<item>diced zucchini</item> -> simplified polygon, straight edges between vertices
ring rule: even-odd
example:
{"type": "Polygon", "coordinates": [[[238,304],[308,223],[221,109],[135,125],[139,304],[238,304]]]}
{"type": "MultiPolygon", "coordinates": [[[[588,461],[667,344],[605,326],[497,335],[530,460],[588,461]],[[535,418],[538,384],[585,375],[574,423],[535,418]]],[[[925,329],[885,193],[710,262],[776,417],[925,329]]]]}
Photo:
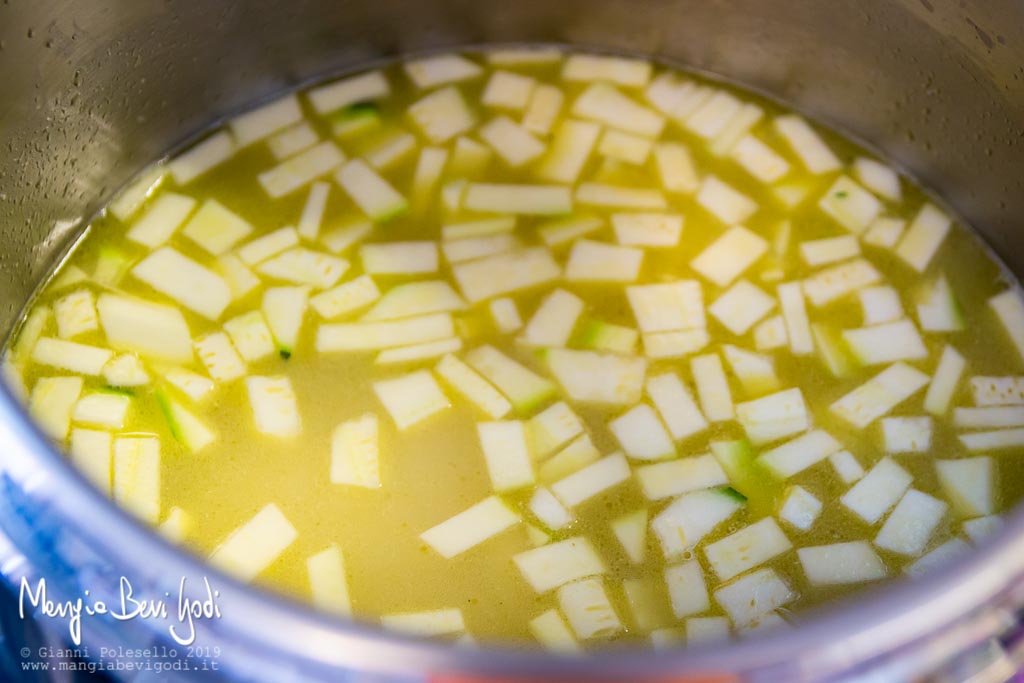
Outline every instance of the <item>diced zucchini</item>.
{"type": "Polygon", "coordinates": [[[564,95],[560,89],[554,86],[546,84],[540,84],[534,90],[522,119],[522,124],[524,128],[538,135],[549,135],[560,113],[564,103],[564,95]]]}
{"type": "Polygon", "coordinates": [[[100,375],[107,362],[113,357],[114,353],[108,349],[63,340],[50,337],[42,337],[36,342],[31,358],[35,363],[87,375],[100,375]]]}
{"type": "Polygon", "coordinates": [[[525,579],[536,592],[544,593],[575,580],[606,573],[607,569],[589,541],[585,537],[578,536],[529,550],[513,556],[513,560],[525,579]]]}
{"type": "Polygon", "coordinates": [[[585,403],[600,403],[614,405],[630,405],[640,401],[647,364],[646,360],[639,357],[560,349],[549,349],[545,355],[548,366],[558,382],[573,400],[585,403]]]}
{"type": "Polygon", "coordinates": [[[114,439],[112,489],[114,499],[120,506],[149,524],[154,525],[158,522],[160,510],[160,440],[153,436],[121,436],[114,439]]]}
{"type": "Polygon", "coordinates": [[[318,86],[308,91],[307,96],[315,111],[320,114],[329,113],[350,105],[382,98],[388,96],[390,92],[390,87],[387,79],[383,73],[378,70],[344,78],[327,84],[318,86]]]}
{"type": "Polygon", "coordinates": [[[516,216],[512,215],[460,223],[443,225],[441,230],[442,238],[446,243],[452,243],[462,240],[508,234],[513,233],[516,227],[516,216]]]}
{"type": "Polygon", "coordinates": [[[332,431],[330,479],[332,483],[358,486],[370,489],[380,488],[381,482],[379,460],[379,425],[377,416],[373,413],[367,413],[359,417],[341,423],[332,431]]]}
{"type": "Polygon", "coordinates": [[[188,217],[196,206],[196,200],[186,196],[169,192],[165,192],[158,197],[145,212],[132,226],[125,235],[127,239],[152,249],[166,243],[179,227],[188,217]]]}
{"type": "Polygon", "coordinates": [[[75,423],[118,429],[122,429],[131,403],[131,397],[123,394],[110,391],[96,391],[83,396],[76,402],[72,414],[72,419],[75,423]]]}
{"type": "Polygon", "coordinates": [[[309,557],[306,564],[311,590],[311,600],[314,607],[322,611],[345,616],[351,614],[351,605],[343,555],[338,546],[333,543],[325,549],[309,557]]]}
{"type": "Polygon", "coordinates": [[[461,350],[463,343],[461,338],[457,337],[443,339],[387,349],[377,354],[374,362],[378,365],[385,365],[432,359],[461,350]]]}
{"type": "Polygon", "coordinates": [[[655,460],[668,458],[677,455],[671,438],[655,412],[648,404],[641,403],[609,422],[609,429],[615,436],[629,457],[640,460],[655,460]]]}
{"type": "Polygon", "coordinates": [[[328,119],[331,125],[331,133],[334,137],[347,140],[364,136],[379,129],[382,125],[380,110],[377,104],[370,102],[360,102],[342,108],[330,114],[328,119]]]}
{"type": "Polygon", "coordinates": [[[259,174],[257,179],[270,198],[277,199],[296,191],[330,172],[345,162],[346,156],[332,141],[324,141],[298,154],[259,174]]]}
{"type": "Polygon", "coordinates": [[[729,118],[728,122],[718,130],[708,144],[709,150],[714,156],[721,157],[726,156],[736,148],[741,140],[746,137],[749,132],[764,116],[765,112],[761,107],[751,103],[742,103],[737,112],[729,118]]]}
{"type": "Polygon", "coordinates": [[[561,610],[566,616],[573,630],[580,639],[601,638],[613,636],[622,630],[623,626],[608,597],[600,578],[590,578],[576,581],[560,586],[557,591],[558,602],[561,610]]]}
{"type": "Polygon", "coordinates": [[[406,61],[403,66],[405,71],[416,87],[422,89],[429,89],[440,85],[474,79],[482,75],[483,70],[477,63],[457,54],[442,54],[406,61]]]}
{"type": "Polygon", "coordinates": [[[900,179],[896,172],[888,166],[875,160],[864,157],[860,157],[855,160],[853,167],[860,181],[875,193],[880,196],[897,202],[901,197],[900,179]]]}
{"type": "Polygon", "coordinates": [[[631,474],[627,461],[621,453],[615,453],[598,460],[554,483],[551,487],[552,492],[565,506],[572,508],[609,489],[629,479],[631,474]]]}
{"type": "Polygon", "coordinates": [[[942,244],[951,227],[952,221],[950,217],[930,203],[926,203],[919,211],[902,237],[896,247],[896,254],[919,273],[924,271],[942,244]]]}
{"type": "Polygon", "coordinates": [[[320,316],[326,319],[332,319],[365,307],[379,299],[381,295],[377,286],[370,276],[364,274],[354,279],[311,297],[308,302],[317,312],[320,316]]]}
{"type": "Polygon", "coordinates": [[[61,441],[67,438],[72,411],[82,391],[83,381],[81,377],[42,377],[35,381],[28,403],[28,412],[41,431],[50,438],[61,441]]]}
{"type": "Polygon", "coordinates": [[[848,348],[860,364],[866,366],[890,363],[901,360],[918,360],[928,357],[928,352],[914,323],[907,318],[897,321],[860,328],[844,330],[842,336],[848,348]]]}
{"type": "Polygon", "coordinates": [[[501,297],[491,301],[489,305],[490,313],[499,332],[506,334],[517,331],[522,328],[523,323],[514,300],[508,297],[501,297]]]}
{"type": "Polygon", "coordinates": [[[165,380],[193,401],[197,403],[203,400],[215,387],[215,383],[208,378],[188,370],[177,368],[168,368],[161,371],[165,380]]]}
{"type": "MultiPolygon", "coordinates": [[[[51,318],[51,309],[45,305],[36,305],[32,309],[21,323],[17,332],[12,338],[12,342],[9,353],[9,358],[12,362],[23,363],[28,361],[37,342],[49,325],[51,318]]],[[[188,346],[191,348],[191,341],[188,346]]]]}
{"type": "Polygon", "coordinates": [[[531,451],[535,459],[542,459],[580,434],[584,432],[584,426],[580,419],[565,402],[559,401],[533,417],[528,421],[528,432],[531,451]]]}
{"type": "Polygon", "coordinates": [[[563,80],[572,82],[577,81],[587,82],[606,81],[625,87],[644,87],[650,79],[653,67],[649,61],[639,59],[604,55],[582,54],[572,54],[567,56],[561,74],[563,80]]]}
{"type": "Polygon", "coordinates": [[[776,374],[772,357],[748,351],[732,345],[723,345],[722,350],[726,360],[732,372],[740,381],[747,395],[756,397],[779,389],[780,382],[776,374]]]}
{"type": "Polygon", "coordinates": [[[167,168],[178,185],[185,185],[233,156],[236,150],[234,139],[227,131],[221,131],[212,135],[200,142],[194,145],[187,151],[178,155],[168,163],[167,168]]]}
{"type": "Polygon", "coordinates": [[[287,226],[254,239],[239,247],[236,252],[240,260],[246,265],[253,266],[299,244],[299,236],[295,227],[287,226]]]}
{"type": "Polygon", "coordinates": [[[416,136],[404,131],[399,131],[388,136],[378,143],[363,155],[365,159],[374,170],[381,171],[387,170],[399,164],[415,150],[417,146],[416,136]]]}
{"type": "Polygon", "coordinates": [[[472,304],[497,296],[551,281],[560,275],[561,270],[547,249],[539,246],[491,256],[457,264],[452,267],[453,274],[463,294],[472,304]]]}
{"type": "Polygon", "coordinates": [[[915,578],[937,567],[945,564],[961,556],[971,552],[971,545],[959,538],[954,538],[936,547],[909,565],[905,566],[904,571],[908,576],[915,578]]]}
{"type": "Polygon", "coordinates": [[[771,311],[776,306],[776,299],[745,279],[740,279],[708,307],[708,312],[717,319],[731,332],[736,335],[743,335],[755,324],[771,311]]]}
{"type": "Polygon", "coordinates": [[[186,308],[215,322],[232,299],[230,288],[221,276],[170,247],[162,247],[149,255],[132,269],[132,275],[157,291],[173,299],[186,308]]]}
{"type": "Polygon", "coordinates": [[[636,478],[648,500],[658,500],[693,491],[724,486],[730,484],[727,476],[714,456],[710,454],[685,457],[666,462],[643,466],[636,469],[636,478]]]}
{"type": "Polygon", "coordinates": [[[535,476],[528,446],[525,424],[520,421],[494,421],[477,423],[477,431],[493,488],[498,492],[511,491],[533,483],[535,476]]]}
{"type": "Polygon", "coordinates": [[[199,208],[182,230],[182,234],[211,254],[220,255],[234,247],[238,242],[252,233],[253,229],[251,224],[214,199],[208,199],[199,208]]]}
{"type": "Polygon", "coordinates": [[[193,453],[197,453],[211,443],[216,440],[216,435],[192,413],[178,402],[171,398],[162,390],[158,389],[154,395],[167,422],[173,437],[193,453]]]}
{"type": "Polygon", "coordinates": [[[104,367],[102,373],[107,384],[113,387],[131,387],[147,385],[150,381],[150,377],[142,363],[136,355],[131,353],[123,353],[112,358],[104,367]]]}
{"type": "Polygon", "coordinates": [[[776,132],[785,140],[807,169],[813,174],[819,175],[837,170],[841,167],[841,162],[813,128],[802,118],[796,115],[784,115],[774,119],[773,124],[776,132]]]}
{"type": "Polygon", "coordinates": [[[781,520],[802,531],[808,531],[822,510],[822,503],[812,494],[801,486],[790,486],[786,490],[778,515],[781,520]]]}
{"type": "Polygon", "coordinates": [[[286,159],[314,145],[320,141],[319,136],[309,123],[305,121],[301,121],[283,129],[267,139],[267,145],[275,159],[279,161],[286,159]]]}
{"type": "MultiPolygon", "coordinates": [[[[724,223],[733,226],[744,221],[756,212],[758,208],[757,202],[711,174],[704,178],[696,197],[697,203],[724,223]]],[[[729,282],[720,283],[708,275],[710,279],[723,286],[729,282]]],[[[744,258],[742,254],[736,254],[736,258],[744,258]]],[[[739,242],[733,246],[738,248],[739,242]]]]}
{"type": "Polygon", "coordinates": [[[723,370],[720,357],[715,353],[692,357],[690,363],[691,374],[696,385],[698,398],[703,413],[709,421],[713,423],[732,419],[734,415],[733,403],[728,381],[723,370]]]}
{"type": "Polygon", "coordinates": [[[695,192],[700,186],[700,180],[696,171],[695,166],[689,151],[683,144],[672,142],[659,142],[654,145],[653,152],[654,160],[662,186],[666,192],[688,194],[695,192]]]}
{"type": "Polygon", "coordinates": [[[739,111],[742,105],[739,99],[725,90],[716,90],[711,96],[686,117],[684,126],[687,130],[704,139],[709,140],[713,138],[724,129],[739,111]]]}
{"type": "Polygon", "coordinates": [[[633,282],[638,279],[643,257],[643,251],[637,248],[617,246],[581,239],[576,242],[571,250],[565,272],[565,278],[570,281],[601,282],[633,282]]]}
{"type": "Polygon", "coordinates": [[[796,355],[803,355],[813,353],[815,346],[806,308],[804,296],[806,289],[802,287],[800,282],[790,282],[778,285],[777,290],[782,316],[785,326],[785,333],[791,352],[796,355]]]}
{"type": "Polygon", "coordinates": [[[987,538],[997,532],[1003,524],[1001,518],[995,515],[964,521],[962,525],[964,531],[974,545],[978,545],[987,538]]]}
{"type": "Polygon", "coordinates": [[[644,92],[644,96],[654,107],[680,124],[684,122],[687,116],[712,94],[709,87],[699,86],[691,80],[682,78],[677,73],[663,72],[653,79],[644,92]],[[702,92],[706,92],[706,96],[701,96],[702,92]]]}
{"type": "Polygon", "coordinates": [[[647,509],[642,508],[611,520],[611,529],[623,548],[627,556],[633,564],[642,564],[645,558],[647,543],[647,530],[649,514],[647,509]]]}
{"type": "Polygon", "coordinates": [[[677,618],[681,618],[707,611],[711,606],[702,569],[698,561],[692,560],[684,563],[667,567],[664,572],[664,576],[674,614],[677,618]]]}
{"type": "Polygon", "coordinates": [[[257,431],[263,434],[281,437],[296,437],[301,431],[301,421],[295,394],[290,381],[287,376],[269,377],[246,377],[246,385],[249,398],[252,407],[257,431]]]}
{"type": "Polygon", "coordinates": [[[691,645],[703,642],[709,642],[727,640],[730,635],[730,626],[729,619],[725,617],[699,617],[686,619],[685,624],[686,637],[687,643],[691,645]]]}
{"type": "Polygon", "coordinates": [[[886,567],[868,542],[862,541],[853,541],[817,546],[798,548],[797,553],[807,580],[814,586],[838,585],[860,583],[882,579],[887,575],[886,567]]]}
{"type": "Polygon", "coordinates": [[[547,650],[555,653],[576,654],[583,651],[557,609],[553,608],[530,620],[529,627],[531,633],[538,642],[547,650]]]}
{"type": "Polygon", "coordinates": [[[841,497],[840,502],[847,508],[869,524],[875,524],[901,498],[912,482],[912,476],[889,457],[884,457],[859,481],[841,497]]]}
{"type": "Polygon", "coordinates": [[[212,378],[217,381],[224,382],[236,379],[245,375],[247,370],[246,364],[238,354],[228,336],[222,332],[215,332],[195,341],[195,348],[198,356],[212,378]]]}
{"type": "Polygon", "coordinates": [[[231,120],[228,124],[237,144],[242,147],[262,139],[279,130],[302,119],[302,113],[297,97],[292,93],[281,98],[240,115],[231,120]]]}
{"type": "MultiPolygon", "coordinates": [[[[753,335],[757,351],[765,351],[777,349],[789,345],[785,319],[781,314],[767,318],[755,326],[753,335]]],[[[802,306],[803,298],[798,283],[794,291],[791,287],[790,291],[799,295],[800,309],[804,314],[803,322],[806,326],[806,312],[802,306]]]]}
{"type": "Polygon", "coordinates": [[[164,519],[157,528],[158,532],[168,541],[175,544],[181,544],[186,538],[189,532],[192,522],[191,517],[181,508],[173,506],[164,519]]]}
{"type": "Polygon", "coordinates": [[[882,207],[881,202],[873,195],[847,176],[843,175],[838,178],[828,189],[819,201],[819,207],[852,233],[859,236],[873,222],[880,212],[882,207]]]}
{"type": "Polygon", "coordinates": [[[1009,289],[989,299],[988,304],[999,319],[1019,354],[1024,358],[1024,300],[1019,292],[1013,289],[1009,289]]]}
{"type": "Polygon", "coordinates": [[[451,354],[444,356],[434,369],[437,374],[457,391],[494,419],[498,419],[507,415],[512,408],[511,403],[499,392],[471,368],[451,354]]]}
{"type": "Polygon", "coordinates": [[[565,527],[574,521],[574,517],[551,492],[548,488],[539,487],[531,498],[528,505],[535,517],[548,529],[556,531],[565,527]]]}
{"type": "Polygon", "coordinates": [[[506,116],[502,115],[497,117],[480,127],[478,135],[486,143],[505,161],[508,166],[515,168],[520,167],[540,157],[546,151],[546,145],[539,140],[530,132],[506,116]]]}
{"type": "Polygon", "coordinates": [[[863,324],[867,326],[893,322],[902,318],[904,314],[898,293],[895,288],[885,285],[880,285],[862,289],[858,292],[863,313],[863,324]]]}
{"type": "Polygon", "coordinates": [[[651,359],[683,358],[699,351],[706,347],[711,340],[706,329],[701,329],[682,330],[666,332],[646,333],[642,335],[644,354],[651,359]]]}
{"type": "Polygon", "coordinates": [[[830,411],[855,427],[863,428],[921,390],[929,381],[928,376],[901,362],[897,362],[887,368],[830,405],[830,411]]]}
{"type": "Polygon", "coordinates": [[[791,549],[792,544],[772,517],[767,517],[708,545],[705,549],[705,556],[719,579],[726,581],[775,557],[791,549]]]}
{"type": "Polygon", "coordinates": [[[668,372],[647,379],[645,386],[646,392],[653,402],[673,439],[677,441],[701,432],[708,428],[708,423],[691,394],[675,373],[668,372]]]}
{"type": "Polygon", "coordinates": [[[930,417],[890,417],[882,419],[881,423],[883,444],[887,453],[920,453],[930,451],[932,440],[932,421],[930,417]]]}
{"type": "Polygon", "coordinates": [[[295,348],[302,325],[309,295],[309,286],[281,287],[267,289],[264,293],[261,310],[276,342],[281,355],[286,358],[290,357],[295,348]]]}
{"type": "Polygon", "coordinates": [[[540,465],[538,472],[539,479],[544,482],[551,482],[560,480],[577,471],[599,460],[600,455],[587,434],[581,434],[555,455],[549,458],[540,465]]]}
{"type": "Polygon", "coordinates": [[[805,294],[814,306],[822,307],[860,289],[878,283],[882,278],[881,274],[867,259],[859,258],[817,272],[803,281],[803,289],[805,294]]]}
{"type": "Polygon", "coordinates": [[[273,563],[294,541],[299,534],[275,504],[271,503],[265,506],[248,521],[233,531],[213,552],[208,559],[211,565],[244,582],[251,581],[273,563]]]}
{"type": "Polygon", "coordinates": [[[811,328],[811,333],[814,337],[814,345],[825,366],[834,377],[843,378],[852,376],[860,367],[858,360],[851,352],[840,330],[822,323],[815,323],[811,328]]]}
{"type": "Polygon", "coordinates": [[[321,241],[330,252],[337,254],[341,253],[362,240],[373,231],[373,223],[362,219],[345,221],[341,226],[322,235],[321,241]]]}
{"type": "Polygon", "coordinates": [[[992,514],[994,510],[994,464],[992,458],[984,456],[951,460],[936,460],[935,465],[939,480],[948,498],[961,517],[968,518],[992,514]]]}
{"type": "Polygon", "coordinates": [[[904,555],[917,556],[923,551],[939,523],[946,514],[948,507],[946,503],[915,489],[910,489],[904,495],[886,521],[874,541],[876,546],[904,555]]]}
{"type": "Polygon", "coordinates": [[[402,284],[392,288],[362,317],[363,321],[393,320],[436,313],[462,310],[466,309],[466,303],[451,287],[447,282],[438,280],[402,284]]]}
{"type": "Polygon", "coordinates": [[[730,152],[730,156],[743,168],[755,178],[763,183],[769,184],[776,182],[790,172],[790,165],[785,159],[766,144],[752,134],[746,134],[736,140],[730,152]]]}
{"type": "Polygon", "coordinates": [[[643,631],[656,630],[674,622],[671,611],[671,607],[665,599],[664,583],[654,576],[639,578],[630,578],[622,581],[622,591],[630,608],[633,623],[638,629],[643,631]]]}
{"type": "Polygon", "coordinates": [[[127,186],[120,189],[107,208],[121,223],[126,223],[159,188],[166,177],[167,169],[160,163],[152,166],[138,176],[127,186]]]}
{"type": "Polygon", "coordinates": [[[319,234],[326,206],[330,188],[329,184],[325,182],[317,182],[312,184],[300,217],[297,228],[299,235],[308,240],[315,240],[319,234]]]}
{"type": "Polygon", "coordinates": [[[577,343],[581,346],[600,351],[607,351],[624,354],[630,354],[634,353],[639,334],[636,329],[597,320],[591,320],[586,323],[581,331],[577,336],[577,343]]]}
{"type": "Polygon", "coordinates": [[[490,236],[471,238],[442,242],[441,247],[444,255],[449,264],[454,264],[479,258],[512,251],[522,246],[520,241],[512,234],[497,234],[490,236]]]}
{"type": "Polygon", "coordinates": [[[385,615],[381,617],[381,626],[386,629],[411,636],[424,637],[439,636],[464,632],[465,628],[462,612],[456,608],[448,608],[419,612],[414,612],[385,615]]]}
{"type": "Polygon", "coordinates": [[[668,208],[668,203],[662,193],[654,189],[630,187],[594,182],[583,182],[576,188],[575,199],[580,204],[599,207],[638,210],[664,210],[668,208]]]}
{"type": "Polygon", "coordinates": [[[109,496],[111,492],[112,462],[112,437],[110,432],[76,428],[71,430],[69,448],[69,454],[74,465],[85,477],[105,494],[109,496]]]}
{"type": "Polygon", "coordinates": [[[732,517],[746,502],[729,489],[711,489],[682,494],[651,521],[651,529],[658,537],[667,560],[682,557],[724,521],[732,517]]]}
{"type": "Polygon", "coordinates": [[[518,515],[496,496],[489,497],[420,534],[420,538],[445,558],[450,559],[480,544],[521,521],[518,515]]]}
{"type": "Polygon", "coordinates": [[[959,331],[965,328],[966,323],[963,312],[949,285],[948,281],[944,275],[927,284],[919,291],[916,308],[920,325],[923,330],[931,332],[948,332],[959,331]]]}
{"type": "Polygon", "coordinates": [[[606,129],[603,134],[598,144],[598,152],[601,156],[628,164],[639,165],[644,163],[651,153],[653,143],[649,138],[613,129],[606,129]]]}
{"type": "Polygon", "coordinates": [[[64,296],[53,303],[53,311],[57,326],[58,336],[64,339],[70,339],[81,334],[97,330],[99,325],[95,307],[95,297],[89,289],[79,289],[64,296]]]}
{"type": "Polygon", "coordinates": [[[839,478],[844,484],[850,484],[860,479],[864,474],[863,468],[854,456],[849,451],[843,450],[830,455],[829,459],[839,478]]]}
{"type": "Polygon", "coordinates": [[[240,315],[224,323],[224,329],[238,353],[245,361],[252,362],[258,361],[274,353],[275,347],[272,334],[261,312],[256,310],[240,315]]]}
{"type": "Polygon", "coordinates": [[[582,118],[590,119],[614,128],[652,138],[658,137],[665,126],[665,118],[659,114],[622,93],[613,86],[606,83],[594,83],[586,88],[573,102],[572,113],[582,118]]]}
{"type": "Polygon", "coordinates": [[[980,406],[1007,405],[1024,405],[1024,377],[1010,376],[1001,377],[975,376],[970,379],[970,386],[974,404],[980,406]]]}
{"type": "Polygon", "coordinates": [[[532,215],[560,215],[572,212],[572,198],[570,189],[560,185],[546,185],[475,183],[470,183],[466,189],[462,205],[469,210],[490,213],[532,215]]]}
{"type": "Polygon", "coordinates": [[[815,429],[774,448],[764,452],[757,458],[757,462],[779,479],[786,479],[816,464],[842,448],[841,444],[827,432],[821,429],[815,429]]]}
{"type": "Polygon", "coordinates": [[[501,70],[495,70],[490,76],[481,96],[481,102],[484,106],[515,111],[524,110],[530,101],[537,83],[536,79],[509,71],[501,70]]]}
{"type": "Polygon", "coordinates": [[[906,225],[906,221],[890,217],[882,216],[874,221],[863,235],[862,238],[865,243],[885,249],[893,249],[899,241],[904,231],[906,225]]]}
{"type": "Polygon", "coordinates": [[[806,431],[810,426],[810,419],[800,388],[794,388],[774,393],[755,400],[735,405],[737,419],[743,427],[749,440],[755,445],[767,444],[806,431]]]}
{"type": "Polygon", "coordinates": [[[414,123],[432,144],[441,144],[471,129],[476,124],[476,119],[457,87],[449,86],[423,97],[408,108],[407,113],[414,123]]]}
{"type": "Polygon", "coordinates": [[[466,362],[488,380],[511,401],[513,406],[520,412],[528,412],[543,403],[555,393],[554,384],[503,354],[491,346],[485,345],[474,349],[466,355],[466,362]]]}
{"type": "Polygon", "coordinates": [[[800,256],[809,267],[816,267],[846,260],[860,255],[860,247],[856,237],[852,235],[803,241],[799,246],[800,256]]]}
{"type": "Polygon", "coordinates": [[[528,345],[546,347],[562,347],[566,346],[579,317],[583,313],[584,304],[582,299],[563,289],[556,289],[543,300],[526,326],[520,339],[528,345]]]}
{"type": "Polygon", "coordinates": [[[769,244],[760,236],[741,226],[737,225],[732,227],[705,249],[690,263],[691,267],[710,281],[721,287],[726,287],[765,254],[769,244]]]}
{"type": "Polygon", "coordinates": [[[449,407],[451,404],[428,370],[419,370],[387,380],[381,380],[373,383],[373,390],[400,430],[404,430],[449,407]]]}
{"type": "Polygon", "coordinates": [[[697,280],[685,280],[676,282],[628,286],[625,291],[641,331],[646,333],[698,328],[702,328],[706,326],[701,285],[697,280]]]}
{"type": "Polygon", "coordinates": [[[743,628],[755,625],[772,614],[775,609],[782,607],[799,597],[773,569],[765,568],[746,575],[714,591],[715,600],[729,616],[736,627],[743,628]]]}
{"type": "Polygon", "coordinates": [[[683,218],[681,214],[644,212],[646,213],[614,213],[611,218],[617,241],[622,245],[631,246],[666,247],[676,246],[679,242],[683,227],[683,218]]]}
{"type": "Polygon", "coordinates": [[[409,207],[408,201],[366,163],[359,159],[353,159],[340,168],[335,175],[336,182],[340,185],[367,217],[376,222],[385,222],[407,212],[409,207]]]}
{"type": "Polygon", "coordinates": [[[965,434],[960,435],[960,441],[969,451],[976,452],[1014,448],[1024,445],[1024,428],[1017,428],[1013,429],[1003,429],[965,434]]]}
{"type": "Polygon", "coordinates": [[[433,204],[435,191],[449,159],[449,153],[445,148],[427,146],[422,148],[413,175],[411,187],[411,204],[414,211],[421,213],[428,207],[433,204]]]}

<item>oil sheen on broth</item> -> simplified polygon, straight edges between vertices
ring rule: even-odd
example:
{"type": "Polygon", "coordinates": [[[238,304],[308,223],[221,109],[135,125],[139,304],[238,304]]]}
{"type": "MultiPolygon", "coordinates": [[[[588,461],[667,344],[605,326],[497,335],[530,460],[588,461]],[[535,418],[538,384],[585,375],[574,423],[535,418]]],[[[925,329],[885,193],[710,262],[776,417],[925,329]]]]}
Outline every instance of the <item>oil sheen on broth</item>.
{"type": "Polygon", "coordinates": [[[801,610],[882,580],[914,574],[964,551],[999,524],[997,514],[1018,497],[1024,439],[1024,307],[1012,282],[978,242],[906,179],[850,142],[750,93],[641,61],[539,49],[428,57],[319,85],[240,116],[129,186],[97,220],[36,299],[5,357],[5,372],[42,426],[98,486],[172,539],[239,577],[390,628],[453,639],[510,640],[570,651],[620,639],[665,646],[795,623],[801,610]]]}

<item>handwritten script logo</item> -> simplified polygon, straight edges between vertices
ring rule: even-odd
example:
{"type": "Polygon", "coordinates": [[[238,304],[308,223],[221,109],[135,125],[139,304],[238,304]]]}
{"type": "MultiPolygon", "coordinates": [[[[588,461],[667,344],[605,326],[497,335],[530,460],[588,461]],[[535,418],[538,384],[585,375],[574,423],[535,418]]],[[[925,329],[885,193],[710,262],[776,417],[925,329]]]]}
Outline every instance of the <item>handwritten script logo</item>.
{"type": "Polygon", "coordinates": [[[164,593],[162,598],[148,599],[137,597],[129,580],[125,577],[121,577],[116,601],[112,604],[92,597],[89,590],[85,590],[82,596],[75,599],[58,601],[48,598],[46,579],[40,578],[33,589],[26,577],[22,577],[19,595],[19,615],[21,619],[26,619],[26,605],[39,611],[35,616],[66,620],[71,640],[76,646],[81,644],[83,617],[102,615],[121,621],[139,619],[169,621],[168,632],[179,645],[186,646],[194,644],[196,636],[196,621],[222,618],[220,608],[217,602],[220,592],[212,589],[207,578],[203,578],[204,596],[198,599],[186,596],[186,578],[181,578],[177,594],[172,601],[170,593],[164,593]],[[168,602],[173,603],[174,609],[168,609],[168,602]]]}

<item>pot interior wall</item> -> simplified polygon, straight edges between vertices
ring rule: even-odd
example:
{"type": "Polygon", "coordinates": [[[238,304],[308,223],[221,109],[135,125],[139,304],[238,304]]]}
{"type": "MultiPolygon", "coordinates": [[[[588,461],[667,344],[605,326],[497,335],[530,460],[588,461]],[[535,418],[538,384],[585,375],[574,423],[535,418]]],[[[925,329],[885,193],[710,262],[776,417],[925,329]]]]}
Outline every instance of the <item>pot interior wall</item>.
{"type": "Polygon", "coordinates": [[[78,232],[82,221],[136,171],[219,118],[286,87],[373,59],[402,52],[484,42],[551,41],[649,54],[721,74],[778,97],[877,146],[942,195],[973,223],[1015,272],[1024,272],[1016,220],[1024,211],[1024,4],[989,0],[873,0],[830,2],[815,0],[581,0],[498,2],[475,0],[321,0],[217,2],[190,0],[113,0],[85,3],[62,0],[5,0],[0,6],[0,151],[0,330],[9,330],[36,284],[78,232]]]}

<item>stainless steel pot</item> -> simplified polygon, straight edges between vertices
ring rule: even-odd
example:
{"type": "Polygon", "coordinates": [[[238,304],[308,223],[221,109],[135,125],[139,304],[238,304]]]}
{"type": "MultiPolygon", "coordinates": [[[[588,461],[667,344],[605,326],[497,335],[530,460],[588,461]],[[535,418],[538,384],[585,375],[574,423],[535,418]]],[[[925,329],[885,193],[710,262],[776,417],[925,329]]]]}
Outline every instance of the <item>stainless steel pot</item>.
{"type": "MultiPolygon", "coordinates": [[[[131,174],[213,122],[281,89],[391,54],[491,42],[554,42],[646,54],[716,73],[772,95],[883,150],[965,215],[1016,273],[1024,273],[1019,220],[1024,214],[1024,3],[990,0],[520,0],[377,0],[207,1],[191,0],[2,0],[0,15],[0,330],[10,330],[36,285],[94,212],[131,174]]],[[[727,645],[675,653],[615,652],[576,662],[498,649],[456,650],[390,636],[317,617],[304,608],[212,575],[220,591],[221,618],[200,623],[196,646],[221,649],[216,659],[222,677],[251,680],[442,680],[451,674],[582,680],[677,681],[899,680],[934,670],[952,658],[968,671],[978,651],[992,652],[992,640],[1015,626],[1014,610],[1024,602],[1024,518],[1018,513],[994,542],[954,566],[912,584],[892,584],[847,606],[807,618],[798,629],[727,645]]],[[[53,599],[73,599],[85,590],[114,599],[122,574],[149,591],[176,590],[179,579],[213,573],[171,548],[110,505],[60,460],[5,391],[0,391],[0,527],[10,542],[0,543],[1,571],[9,581],[45,576],[53,599]]],[[[98,618],[82,626],[86,644],[141,646],[168,642],[166,624],[142,619],[118,622],[98,618]]],[[[986,669],[998,680],[1006,659],[986,669]]],[[[168,672],[165,681],[189,675],[168,672]]]]}

